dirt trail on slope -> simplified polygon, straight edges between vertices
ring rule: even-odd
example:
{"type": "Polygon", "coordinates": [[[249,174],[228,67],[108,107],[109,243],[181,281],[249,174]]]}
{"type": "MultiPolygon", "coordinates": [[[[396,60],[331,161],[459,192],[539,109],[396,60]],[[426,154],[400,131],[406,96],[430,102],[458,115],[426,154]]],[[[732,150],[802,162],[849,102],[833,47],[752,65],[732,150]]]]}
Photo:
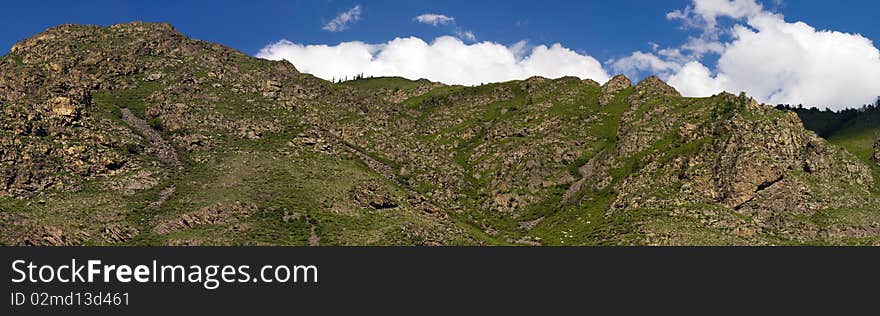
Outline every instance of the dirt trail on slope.
{"type": "Polygon", "coordinates": [[[153,202],[148,205],[148,209],[154,210],[159,209],[167,200],[171,198],[176,190],[176,188],[174,185],[170,185],[159,192],[157,199],[153,202]]]}
{"type": "MultiPolygon", "coordinates": [[[[182,166],[178,156],[173,147],[154,129],[144,120],[136,116],[127,108],[121,108],[122,120],[147,138],[155,149],[155,154],[169,169],[176,170],[182,166]]],[[[175,185],[170,185],[162,190],[156,200],[148,205],[148,209],[155,210],[159,209],[166,201],[172,197],[176,189],[175,185]]]]}
{"type": "Polygon", "coordinates": [[[179,167],[182,165],[174,148],[166,141],[162,137],[160,133],[155,130],[144,120],[136,116],[127,108],[122,108],[121,110],[123,122],[124,121],[139,132],[149,140],[156,150],[156,154],[168,167],[175,168],[179,167]]]}
{"type": "Polygon", "coordinates": [[[379,174],[394,183],[399,188],[407,193],[407,199],[410,205],[424,212],[444,219],[447,215],[445,210],[427,199],[419,193],[407,186],[398,179],[392,167],[371,157],[357,148],[343,141],[337,139],[338,137],[329,133],[325,133],[324,138],[331,140],[337,145],[345,151],[353,155],[366,164],[368,168],[379,174]]]}
{"type": "Polygon", "coordinates": [[[316,232],[316,228],[314,224],[309,224],[311,225],[310,232],[310,236],[308,240],[309,247],[310,246],[320,246],[320,239],[317,235],[316,232]]]}
{"type": "Polygon", "coordinates": [[[388,179],[396,183],[397,182],[397,178],[392,168],[389,166],[375,159],[355,148],[347,144],[342,143],[346,150],[356,156],[362,161],[371,169],[376,172],[388,179]]]}

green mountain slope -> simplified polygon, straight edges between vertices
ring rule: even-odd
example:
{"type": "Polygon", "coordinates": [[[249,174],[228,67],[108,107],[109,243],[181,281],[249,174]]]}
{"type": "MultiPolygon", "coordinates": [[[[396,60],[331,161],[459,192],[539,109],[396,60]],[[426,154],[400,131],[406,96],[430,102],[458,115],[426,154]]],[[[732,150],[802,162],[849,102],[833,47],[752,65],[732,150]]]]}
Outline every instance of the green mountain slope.
{"type": "Polygon", "coordinates": [[[806,128],[814,131],[825,138],[831,143],[844,148],[873,168],[874,177],[880,176],[880,108],[874,107],[868,107],[862,110],[851,110],[839,112],[810,110],[806,109],[792,109],[805,123],[806,128]]]}
{"type": "Polygon", "coordinates": [[[63,25],[21,42],[0,60],[0,152],[0,243],[35,245],[741,245],[782,244],[877,244],[880,240],[876,165],[869,167],[864,144],[836,146],[805,130],[796,115],[758,104],[744,96],[723,94],[707,98],[686,98],[655,77],[634,85],[621,75],[602,86],[589,80],[539,78],[469,87],[395,78],[367,78],[335,84],[297,71],[293,64],[256,59],[219,45],[188,39],[166,24],[132,23],[106,27],[63,25]]]}
{"type": "Polygon", "coordinates": [[[868,161],[872,156],[875,142],[880,138],[880,111],[874,111],[857,117],[847,122],[828,136],[829,141],[842,146],[863,160],[868,161]]]}

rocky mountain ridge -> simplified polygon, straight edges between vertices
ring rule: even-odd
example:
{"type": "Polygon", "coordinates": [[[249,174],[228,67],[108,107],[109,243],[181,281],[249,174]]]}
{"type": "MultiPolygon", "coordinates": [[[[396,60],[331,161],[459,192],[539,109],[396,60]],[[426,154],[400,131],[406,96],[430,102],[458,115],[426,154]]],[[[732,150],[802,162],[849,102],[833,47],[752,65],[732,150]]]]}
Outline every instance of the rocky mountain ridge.
{"type": "Polygon", "coordinates": [[[334,84],[300,72],[289,62],[260,60],[222,46],[187,38],[168,24],[134,22],[107,27],[62,25],[17,43],[0,61],[0,153],[0,240],[5,244],[52,245],[111,244],[222,245],[505,245],[657,245],[878,244],[880,236],[876,167],[805,129],[797,115],[759,104],[745,95],[720,94],[709,98],[686,98],[654,76],[635,84],[620,75],[603,84],[571,77],[556,79],[539,78],[469,87],[393,78],[370,78],[334,84]]]}

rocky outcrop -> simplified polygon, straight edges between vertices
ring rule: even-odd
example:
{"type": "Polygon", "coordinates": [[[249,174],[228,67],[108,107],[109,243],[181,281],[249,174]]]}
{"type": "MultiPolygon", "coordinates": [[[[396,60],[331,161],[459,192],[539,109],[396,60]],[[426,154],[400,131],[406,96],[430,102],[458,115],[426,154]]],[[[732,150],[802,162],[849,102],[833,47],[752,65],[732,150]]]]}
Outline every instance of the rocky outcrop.
{"type": "Polygon", "coordinates": [[[282,83],[272,80],[267,80],[263,85],[261,89],[261,95],[265,97],[272,98],[277,97],[282,90],[282,83]]]}
{"type": "Polygon", "coordinates": [[[681,97],[681,94],[674,88],[655,76],[651,76],[638,83],[634,88],[633,93],[630,97],[630,100],[641,100],[665,97],[681,97]]]}
{"type": "Polygon", "coordinates": [[[186,213],[178,217],[164,221],[154,227],[151,231],[156,234],[163,235],[204,225],[209,225],[228,224],[236,221],[242,218],[248,217],[254,213],[256,209],[254,205],[239,203],[231,204],[219,204],[203,208],[192,212],[186,213]]]}
{"type": "Polygon", "coordinates": [[[604,106],[610,103],[617,95],[617,94],[626,89],[631,87],[632,83],[630,79],[623,75],[616,75],[610,80],[602,86],[601,93],[599,97],[599,104],[604,106]]]}
{"type": "MultiPolygon", "coordinates": [[[[831,191],[834,183],[843,179],[857,187],[866,188],[875,183],[870,170],[851,156],[831,146],[827,142],[804,129],[800,120],[794,113],[781,112],[769,106],[760,105],[750,99],[724,94],[715,97],[718,107],[731,111],[723,116],[697,123],[681,122],[683,118],[669,115],[670,111],[659,112],[657,116],[650,110],[636,121],[623,123],[628,127],[621,130],[623,142],[619,145],[619,154],[630,154],[639,150],[626,144],[650,144],[660,140],[653,135],[674,132],[677,138],[674,142],[698,144],[681,156],[646,161],[646,167],[636,175],[625,181],[617,198],[616,207],[625,209],[696,203],[718,203],[733,210],[773,210],[781,212],[810,214],[829,205],[828,200],[821,204],[806,184],[827,187],[822,191],[831,191]],[[654,192],[665,186],[664,182],[681,184],[676,195],[659,198],[654,192]],[[671,122],[668,129],[658,129],[662,122],[671,122]],[[796,175],[800,172],[805,173],[809,183],[796,175]]],[[[653,155],[669,155],[661,151],[653,155]]]]}
{"type": "Polygon", "coordinates": [[[113,224],[106,227],[102,230],[102,236],[107,242],[114,243],[120,243],[129,241],[135,238],[139,233],[138,229],[129,225],[123,224],[113,224]]]}
{"type": "Polygon", "coordinates": [[[70,98],[66,97],[58,96],[60,97],[55,97],[49,100],[49,107],[52,116],[57,116],[71,118],[78,118],[82,110],[82,106],[79,104],[75,104],[70,98]]]}
{"type": "Polygon", "coordinates": [[[582,82],[589,86],[592,86],[597,87],[601,86],[598,82],[592,79],[586,78],[588,79],[583,79],[582,82]]]}
{"type": "Polygon", "coordinates": [[[33,225],[31,230],[21,239],[20,245],[33,246],[71,246],[80,245],[82,242],[82,235],[68,233],[57,227],[53,226],[33,225]]]}
{"type": "MultiPolygon", "coordinates": [[[[760,192],[775,185],[787,177],[789,172],[795,170],[802,170],[819,178],[830,182],[836,177],[845,177],[857,185],[868,186],[873,183],[873,178],[867,168],[833,151],[825,141],[805,131],[796,115],[790,113],[775,121],[763,120],[750,121],[738,116],[719,128],[731,130],[732,136],[719,149],[721,156],[720,165],[715,169],[721,172],[714,181],[719,189],[720,197],[723,204],[730,207],[738,208],[755,197],[760,192]]],[[[764,115],[770,116],[769,111],[776,111],[765,106],[762,110],[764,115]]],[[[797,194],[789,198],[798,198],[797,194]]]]}
{"type": "Polygon", "coordinates": [[[382,184],[374,181],[369,181],[360,184],[355,187],[353,193],[355,202],[363,206],[378,210],[390,209],[398,207],[399,205],[394,196],[383,187],[382,184]]]}

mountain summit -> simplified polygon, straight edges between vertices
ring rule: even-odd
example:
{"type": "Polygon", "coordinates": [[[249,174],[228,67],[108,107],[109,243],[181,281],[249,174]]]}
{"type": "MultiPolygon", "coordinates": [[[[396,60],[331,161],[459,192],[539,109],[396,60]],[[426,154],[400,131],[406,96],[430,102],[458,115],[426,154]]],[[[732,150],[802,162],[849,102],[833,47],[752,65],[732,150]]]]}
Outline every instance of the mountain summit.
{"type": "Polygon", "coordinates": [[[708,98],[686,98],[654,76],[635,84],[619,75],[603,86],[576,78],[538,78],[468,87],[396,78],[363,78],[336,84],[299,72],[291,62],[256,59],[221,45],[189,39],[167,24],[137,22],[106,27],[61,25],[18,43],[0,61],[0,243],[42,245],[685,245],[880,244],[880,215],[877,183],[878,167],[805,129],[797,115],[759,104],[746,96],[724,93],[708,98]]]}

